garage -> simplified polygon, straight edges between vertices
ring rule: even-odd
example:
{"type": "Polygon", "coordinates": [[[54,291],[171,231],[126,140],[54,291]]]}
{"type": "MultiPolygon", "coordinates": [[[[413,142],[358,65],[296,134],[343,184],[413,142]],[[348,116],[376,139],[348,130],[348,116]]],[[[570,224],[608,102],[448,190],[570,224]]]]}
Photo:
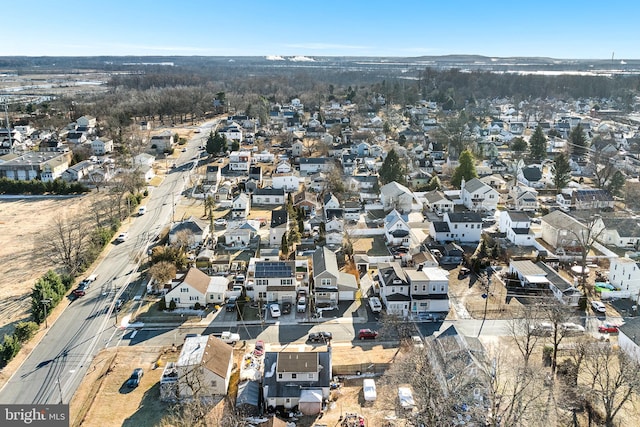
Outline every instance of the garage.
{"type": "Polygon", "coordinates": [[[298,406],[300,411],[305,415],[315,415],[320,413],[322,409],[322,390],[318,389],[308,389],[306,390],[301,390],[301,392],[298,406]]]}

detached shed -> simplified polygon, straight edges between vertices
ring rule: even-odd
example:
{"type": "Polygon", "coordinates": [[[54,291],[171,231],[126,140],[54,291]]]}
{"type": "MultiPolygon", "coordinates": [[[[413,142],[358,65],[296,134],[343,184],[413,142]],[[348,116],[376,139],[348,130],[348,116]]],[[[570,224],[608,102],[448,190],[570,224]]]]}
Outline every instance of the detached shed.
{"type": "Polygon", "coordinates": [[[260,401],[260,387],[257,381],[247,381],[239,383],[236,401],[236,409],[238,413],[245,417],[257,417],[260,413],[259,403],[260,401]]]}
{"type": "Polygon", "coordinates": [[[299,405],[299,410],[305,415],[315,415],[321,412],[322,408],[322,390],[318,389],[307,389],[305,390],[301,390],[300,394],[299,405]]]}

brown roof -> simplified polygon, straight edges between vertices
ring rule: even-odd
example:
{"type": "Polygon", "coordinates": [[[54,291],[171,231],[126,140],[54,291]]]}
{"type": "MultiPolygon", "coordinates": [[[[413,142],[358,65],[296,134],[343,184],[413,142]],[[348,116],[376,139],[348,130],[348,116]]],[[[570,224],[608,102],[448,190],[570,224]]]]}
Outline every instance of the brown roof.
{"type": "Polygon", "coordinates": [[[227,373],[229,370],[229,364],[233,363],[232,357],[233,347],[232,347],[213,335],[210,335],[203,355],[202,363],[212,372],[222,378],[226,378],[227,373]]]}
{"type": "Polygon", "coordinates": [[[205,273],[196,268],[190,268],[184,278],[182,283],[187,284],[203,294],[206,294],[207,289],[210,282],[210,277],[205,273]]]}
{"type": "Polygon", "coordinates": [[[281,352],[278,354],[277,365],[277,372],[281,373],[284,372],[291,372],[295,373],[302,372],[318,372],[318,353],[314,352],[281,352]]]}

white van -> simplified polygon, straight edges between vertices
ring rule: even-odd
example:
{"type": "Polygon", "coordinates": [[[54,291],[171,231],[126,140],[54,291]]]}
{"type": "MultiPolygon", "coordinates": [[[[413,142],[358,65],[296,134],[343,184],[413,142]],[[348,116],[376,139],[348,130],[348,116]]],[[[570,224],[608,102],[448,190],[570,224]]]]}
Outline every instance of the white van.
{"type": "Polygon", "coordinates": [[[146,206],[141,206],[138,211],[138,215],[140,215],[140,216],[145,214],[146,212],[146,206]]]}
{"type": "Polygon", "coordinates": [[[377,397],[377,395],[375,383],[374,379],[368,378],[363,380],[363,388],[364,400],[367,401],[375,401],[377,397]]]}
{"type": "Polygon", "coordinates": [[[370,297],[368,301],[369,301],[369,305],[373,313],[380,313],[382,309],[382,305],[378,297],[370,297]]]}

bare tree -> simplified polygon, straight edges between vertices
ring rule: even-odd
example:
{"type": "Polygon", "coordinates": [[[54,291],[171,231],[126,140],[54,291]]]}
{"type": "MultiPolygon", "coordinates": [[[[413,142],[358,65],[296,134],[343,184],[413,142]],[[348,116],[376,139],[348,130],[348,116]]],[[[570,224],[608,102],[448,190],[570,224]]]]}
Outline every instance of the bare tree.
{"type": "Polygon", "coordinates": [[[639,364],[631,359],[625,354],[608,343],[592,343],[589,347],[588,356],[584,358],[580,371],[580,378],[584,378],[591,399],[604,410],[604,422],[607,427],[614,427],[614,421],[620,410],[631,398],[634,393],[640,389],[640,378],[638,374],[639,364]]]}
{"type": "Polygon", "coordinates": [[[575,238],[578,245],[580,247],[581,253],[580,265],[582,269],[582,274],[580,274],[580,284],[582,289],[591,293],[591,288],[587,289],[587,283],[586,281],[587,275],[583,273],[586,271],[587,258],[589,253],[597,241],[605,230],[605,227],[598,227],[600,221],[600,216],[595,214],[580,222],[584,225],[578,229],[572,228],[571,233],[575,238]]]}
{"type": "Polygon", "coordinates": [[[507,326],[509,332],[522,356],[525,369],[528,368],[531,355],[536,347],[539,337],[534,332],[536,324],[536,319],[539,308],[533,305],[523,305],[520,309],[516,317],[508,321],[507,326]]]}
{"type": "Polygon", "coordinates": [[[53,219],[48,236],[42,239],[43,248],[54,263],[61,264],[66,272],[73,276],[80,272],[85,261],[85,256],[90,242],[91,234],[86,220],[81,216],[77,216],[70,220],[62,216],[59,216],[53,219]]]}
{"type": "Polygon", "coordinates": [[[556,300],[552,300],[544,307],[545,317],[552,325],[551,337],[552,350],[551,361],[552,375],[555,375],[557,367],[558,357],[558,351],[560,344],[567,334],[567,330],[561,326],[562,324],[568,321],[570,315],[567,311],[567,307],[556,300]]]}

